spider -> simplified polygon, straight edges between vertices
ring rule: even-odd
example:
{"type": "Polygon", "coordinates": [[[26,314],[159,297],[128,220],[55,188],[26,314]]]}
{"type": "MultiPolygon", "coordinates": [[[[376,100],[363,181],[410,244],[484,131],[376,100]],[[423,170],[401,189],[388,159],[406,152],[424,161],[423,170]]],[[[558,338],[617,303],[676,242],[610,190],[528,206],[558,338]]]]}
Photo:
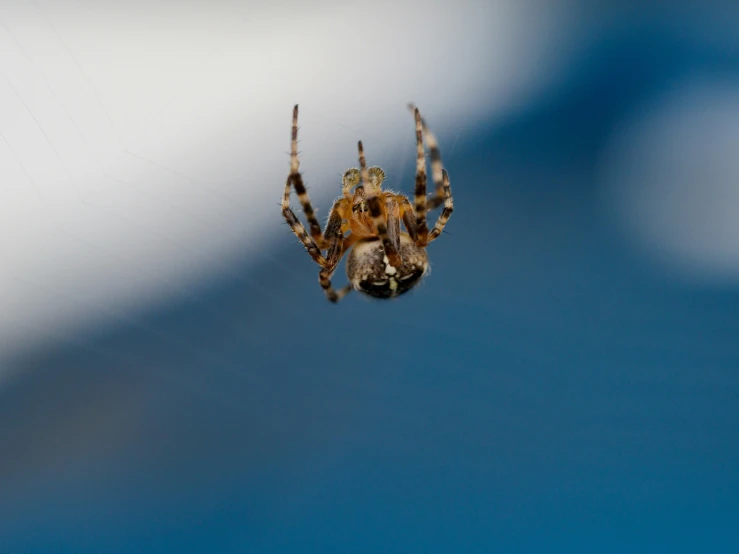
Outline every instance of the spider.
{"type": "Polygon", "coordinates": [[[407,196],[380,188],[386,173],[379,167],[367,167],[362,142],[358,141],[358,150],[360,169],[352,168],[345,172],[342,179],[342,196],[333,203],[324,232],[322,232],[299,171],[297,145],[298,123],[298,105],[293,108],[291,143],[291,164],[284,191],[281,207],[283,216],[314,261],[320,266],[319,282],[329,301],[336,303],[353,289],[376,298],[394,298],[408,291],[420,282],[428,271],[428,259],[426,251],[428,244],[440,236],[453,210],[453,201],[447,172],[443,169],[439,147],[434,135],[427,127],[418,109],[411,104],[409,108],[415,116],[417,156],[414,205],[407,196]],[[331,285],[331,277],[342,257],[348,251],[347,274],[350,284],[337,291],[331,285]],[[291,189],[294,186],[310,228],[310,235],[290,207],[291,189]],[[430,152],[432,175],[436,191],[427,199],[426,159],[423,143],[424,134],[430,152]],[[443,205],[443,210],[431,231],[427,224],[427,213],[443,205]],[[406,229],[401,231],[401,221],[406,229]]]}

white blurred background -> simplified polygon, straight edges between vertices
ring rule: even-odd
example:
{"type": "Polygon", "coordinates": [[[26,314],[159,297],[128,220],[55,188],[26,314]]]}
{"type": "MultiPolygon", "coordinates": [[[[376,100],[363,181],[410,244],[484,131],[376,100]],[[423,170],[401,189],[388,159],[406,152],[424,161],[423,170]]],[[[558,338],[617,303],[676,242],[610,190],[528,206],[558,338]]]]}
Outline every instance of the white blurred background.
{"type": "Polygon", "coordinates": [[[470,133],[499,114],[515,110],[546,89],[562,57],[557,3],[492,1],[444,2],[335,2],[331,3],[191,1],[172,6],[164,2],[4,2],[0,14],[0,291],[0,380],[4,359],[56,337],[71,337],[84,328],[129,320],[140,310],[195,293],[199,282],[221,271],[229,260],[248,258],[271,247],[280,218],[276,204],[285,178],[291,106],[300,102],[302,167],[317,204],[322,207],[337,191],[338,175],[355,163],[355,141],[364,139],[371,161],[391,171],[410,155],[412,126],[405,107],[408,100],[418,104],[439,132],[470,133]]]}
{"type": "Polygon", "coordinates": [[[739,120],[739,78],[692,76],[674,86],[631,116],[613,136],[602,154],[602,200],[645,256],[670,270],[681,279],[705,285],[734,286],[739,282],[739,120]]]}
{"type": "Polygon", "coordinates": [[[739,250],[739,8],[735,4],[550,1],[384,2],[9,2],[0,0],[0,552],[402,552],[737,552],[739,431],[739,250]],[[356,141],[363,139],[370,163],[384,166],[388,188],[410,192],[413,184],[413,126],[405,103],[415,101],[439,137],[456,207],[443,236],[428,249],[433,271],[420,288],[394,302],[371,302],[354,293],[337,306],[327,303],[316,281],[317,268],[284,223],[278,205],[287,173],[291,108],[299,102],[302,170],[321,219],[338,191],[341,173],[356,162],[356,141]]]}

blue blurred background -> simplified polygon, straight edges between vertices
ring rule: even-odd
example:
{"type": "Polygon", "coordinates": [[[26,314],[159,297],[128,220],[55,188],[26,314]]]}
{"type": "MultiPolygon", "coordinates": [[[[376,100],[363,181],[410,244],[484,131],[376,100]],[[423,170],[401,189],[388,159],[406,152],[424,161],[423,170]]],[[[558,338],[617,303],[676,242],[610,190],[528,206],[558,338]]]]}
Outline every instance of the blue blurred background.
{"type": "MultiPolygon", "coordinates": [[[[274,181],[274,196],[259,209],[271,213],[264,235],[275,239],[198,283],[196,294],[21,352],[6,361],[9,376],[0,392],[0,552],[738,552],[739,548],[739,235],[737,143],[722,139],[739,125],[739,43],[730,31],[735,9],[633,12],[603,3],[602,9],[564,2],[559,9],[563,28],[576,29],[578,39],[562,42],[561,64],[550,75],[546,94],[526,96],[467,128],[441,127],[439,135],[455,198],[455,211],[444,235],[428,249],[433,270],[422,287],[394,302],[373,302],[352,294],[336,307],[326,302],[317,282],[317,269],[283,223],[277,206],[282,180],[274,181]],[[715,234],[710,223],[729,215],[715,234]]],[[[412,123],[406,115],[408,149],[391,158],[390,188],[412,191],[412,123]]],[[[325,211],[339,180],[314,200],[325,211]]],[[[354,162],[340,159],[337,174],[354,162]]],[[[290,124],[287,103],[280,123],[290,124]]],[[[440,118],[425,110],[430,125],[440,118]]]]}

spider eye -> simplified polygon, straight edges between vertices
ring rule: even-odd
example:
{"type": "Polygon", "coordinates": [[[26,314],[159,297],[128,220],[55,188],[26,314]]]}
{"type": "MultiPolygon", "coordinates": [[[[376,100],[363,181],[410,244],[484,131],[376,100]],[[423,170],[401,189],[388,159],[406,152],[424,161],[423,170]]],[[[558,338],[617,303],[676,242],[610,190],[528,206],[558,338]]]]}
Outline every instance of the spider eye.
{"type": "Polygon", "coordinates": [[[363,213],[367,211],[368,211],[368,209],[365,201],[363,201],[359,203],[354,205],[352,209],[354,213],[360,212],[363,213]]]}

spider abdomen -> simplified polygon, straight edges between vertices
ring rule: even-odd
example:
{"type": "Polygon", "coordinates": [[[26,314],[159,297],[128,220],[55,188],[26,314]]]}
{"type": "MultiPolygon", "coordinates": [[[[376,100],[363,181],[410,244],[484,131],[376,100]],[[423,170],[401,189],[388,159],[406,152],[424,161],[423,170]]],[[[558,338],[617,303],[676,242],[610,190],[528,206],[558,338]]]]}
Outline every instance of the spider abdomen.
{"type": "Polygon", "coordinates": [[[355,245],[348,254],[347,265],[347,275],[354,289],[376,298],[393,298],[406,292],[419,283],[428,270],[428,260],[425,250],[416,246],[408,234],[402,233],[400,239],[400,247],[399,251],[402,261],[400,266],[396,268],[390,265],[388,259],[383,250],[381,241],[375,238],[363,240],[355,245]]]}

